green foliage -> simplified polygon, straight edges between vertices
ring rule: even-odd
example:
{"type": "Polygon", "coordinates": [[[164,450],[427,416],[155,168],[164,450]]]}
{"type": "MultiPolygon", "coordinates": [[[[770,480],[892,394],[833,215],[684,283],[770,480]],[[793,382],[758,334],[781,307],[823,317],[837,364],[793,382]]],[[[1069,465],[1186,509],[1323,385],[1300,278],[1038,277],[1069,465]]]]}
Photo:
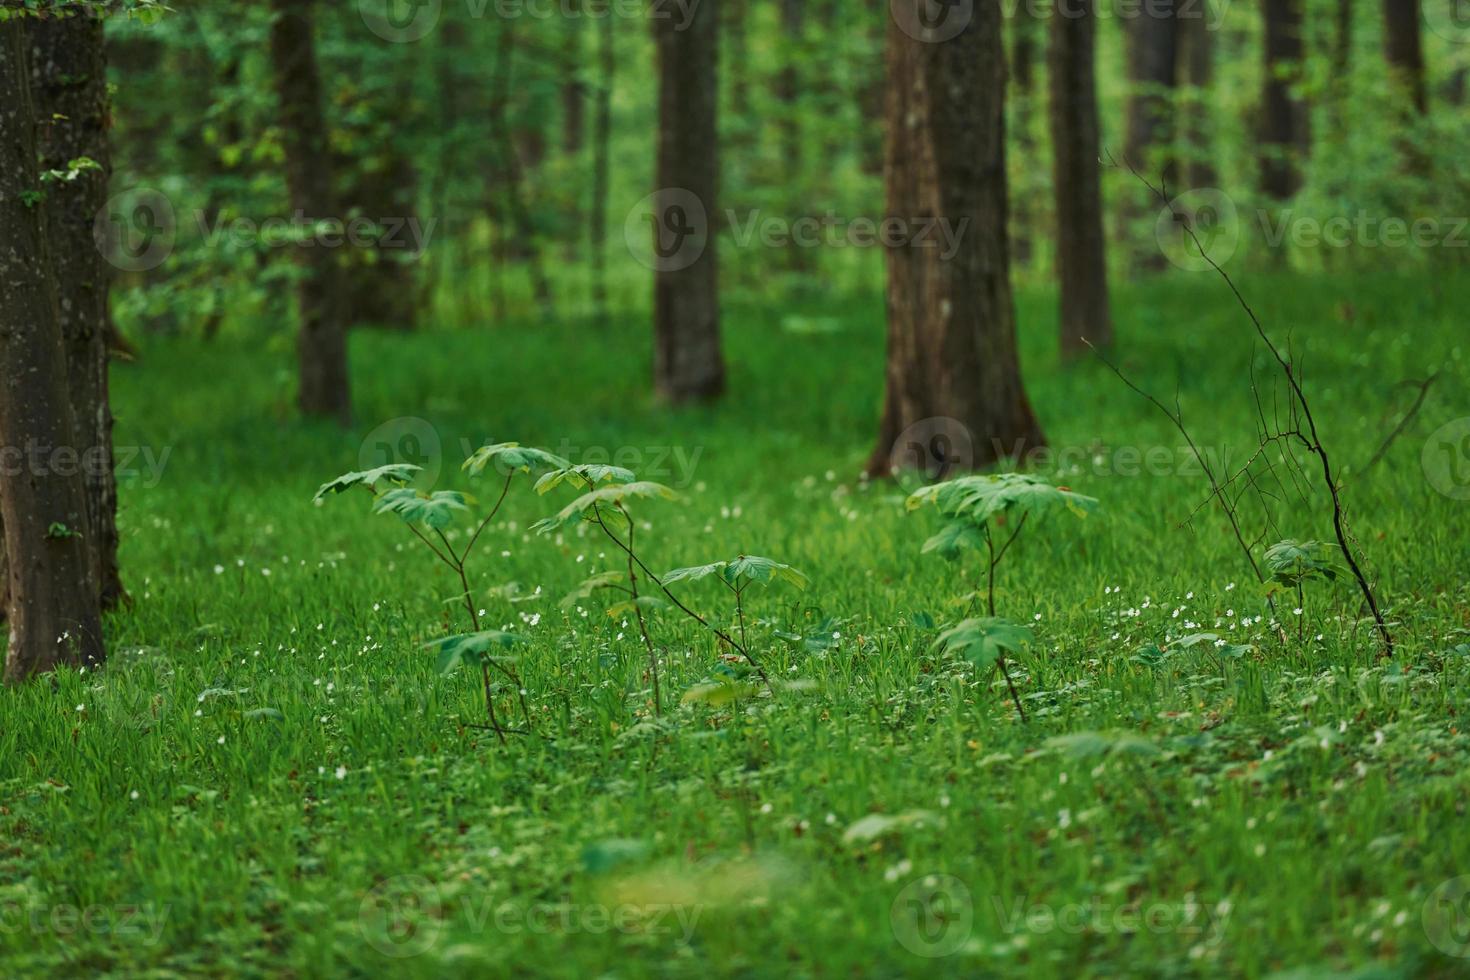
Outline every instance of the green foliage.
{"type": "Polygon", "coordinates": [[[620,527],[626,526],[624,507],[627,501],[638,499],[653,499],[674,500],[677,495],[673,490],[661,484],[647,481],[637,481],[626,484],[616,484],[592,490],[578,497],[555,515],[541,520],[532,525],[532,531],[545,534],[585,520],[599,520],[620,527]]]}
{"type": "Polygon", "coordinates": [[[803,591],[808,585],[808,576],[791,566],[763,557],[742,555],[728,561],[719,561],[703,565],[674,569],[659,576],[665,585],[681,582],[693,582],[715,575],[727,585],[742,588],[750,583],[769,584],[783,582],[803,591]]]}
{"type": "Polygon", "coordinates": [[[528,474],[538,470],[549,469],[555,470],[571,466],[567,460],[547,451],[531,447],[524,447],[515,441],[483,446],[466,459],[461,467],[471,476],[478,476],[488,467],[494,467],[498,472],[508,475],[519,472],[528,474]]]}
{"type": "Polygon", "coordinates": [[[356,487],[363,487],[376,494],[379,484],[388,484],[396,486],[403,486],[411,482],[415,475],[423,468],[412,464],[395,463],[382,466],[373,469],[346,473],[322,485],[314,496],[313,500],[320,500],[329,495],[341,493],[356,487]]]}
{"type": "Polygon", "coordinates": [[[1039,515],[1055,509],[1064,509],[1078,517],[1085,517],[1096,508],[1098,500],[1055,485],[1036,475],[1017,473],[967,475],[921,488],[907,497],[906,508],[911,511],[931,503],[947,518],[963,520],[978,527],[1002,514],[1010,516],[1039,515]]]}
{"type": "Polygon", "coordinates": [[[373,512],[380,514],[392,513],[398,516],[407,523],[420,525],[436,530],[441,530],[453,523],[456,513],[469,511],[471,498],[457,491],[441,491],[425,492],[403,487],[389,490],[378,497],[373,512]]]}
{"type": "Polygon", "coordinates": [[[433,650],[438,654],[436,668],[440,674],[448,674],[464,666],[480,667],[488,661],[505,662],[508,658],[492,651],[508,649],[517,644],[526,643],[526,638],[518,634],[499,630],[483,630],[473,633],[444,637],[425,644],[426,648],[433,650]]]}
{"type": "Polygon", "coordinates": [[[1286,539],[1270,546],[1265,553],[1265,563],[1274,583],[1285,586],[1295,587],[1308,580],[1314,578],[1334,582],[1340,570],[1336,562],[1337,549],[1333,546],[1316,540],[1302,542],[1286,539]]]}
{"type": "Polygon", "coordinates": [[[982,617],[966,619],[942,632],[934,642],[934,647],[954,657],[968,661],[981,673],[989,672],[1009,654],[1017,654],[1034,642],[1034,632],[1028,627],[998,617],[982,617]]]}
{"type": "Polygon", "coordinates": [[[598,483],[607,482],[630,484],[636,481],[636,474],[626,468],[604,464],[581,464],[574,466],[565,466],[543,475],[534,486],[537,494],[544,494],[564,483],[569,483],[576,488],[595,487],[598,483]]]}

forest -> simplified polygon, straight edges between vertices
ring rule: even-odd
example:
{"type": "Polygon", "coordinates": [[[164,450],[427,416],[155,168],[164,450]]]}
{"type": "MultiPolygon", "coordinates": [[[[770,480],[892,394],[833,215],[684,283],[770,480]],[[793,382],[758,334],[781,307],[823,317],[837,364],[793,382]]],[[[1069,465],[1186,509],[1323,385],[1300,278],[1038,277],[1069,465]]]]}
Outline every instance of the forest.
{"type": "Polygon", "coordinates": [[[1373,980],[1470,976],[1470,590],[1470,1],[1407,0],[0,0],[0,977],[1218,977],[1373,980]]]}

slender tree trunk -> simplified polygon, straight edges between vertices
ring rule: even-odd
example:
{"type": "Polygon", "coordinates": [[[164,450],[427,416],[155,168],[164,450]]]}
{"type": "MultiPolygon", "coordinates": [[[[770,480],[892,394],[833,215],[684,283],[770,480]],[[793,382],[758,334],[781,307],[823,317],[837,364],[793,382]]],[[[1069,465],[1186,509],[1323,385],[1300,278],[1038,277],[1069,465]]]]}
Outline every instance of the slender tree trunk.
{"type": "Polygon", "coordinates": [[[718,4],[707,0],[692,11],[689,25],[681,30],[672,15],[652,19],[658,57],[659,107],[655,219],[660,251],[670,248],[669,260],[657,264],[654,289],[655,389],[661,398],[674,404],[719,397],[725,387],[725,369],[721,347],[716,242],[711,225],[717,214],[719,170],[717,108],[718,4]]]}
{"type": "Polygon", "coordinates": [[[562,152],[572,158],[580,153],[584,144],[585,124],[586,87],[582,76],[583,36],[582,27],[587,17],[579,4],[572,6],[576,16],[568,16],[564,27],[560,95],[562,107],[562,152]]]}
{"type": "Polygon", "coordinates": [[[1209,29],[1208,6],[1202,2],[1181,13],[1178,28],[1179,75],[1185,87],[1180,102],[1181,127],[1187,155],[1183,180],[1189,189],[1214,187],[1218,180],[1215,167],[1212,136],[1215,130],[1212,95],[1214,59],[1213,32],[1209,29]]]}
{"type": "Polygon", "coordinates": [[[1171,189],[1175,183],[1178,168],[1172,151],[1175,132],[1173,103],[1177,80],[1178,23],[1173,0],[1155,0],[1141,6],[1138,15],[1127,21],[1127,65],[1130,87],[1126,112],[1125,152],[1129,163],[1151,178],[1161,178],[1171,189]]]}
{"type": "Polygon", "coordinates": [[[1261,149],[1260,182],[1262,192],[1277,201],[1289,198],[1300,188],[1302,180],[1299,161],[1307,141],[1307,122],[1306,109],[1296,90],[1301,80],[1304,49],[1301,0],[1265,0],[1264,7],[1264,83],[1260,136],[1261,149]]]}
{"type": "Polygon", "coordinates": [[[1427,111],[1424,61],[1421,42],[1421,0],[1383,0],[1385,54],[1389,67],[1405,90],[1415,112],[1421,115],[1427,111]]]}
{"type": "Polygon", "coordinates": [[[912,221],[934,215],[959,235],[951,256],[919,240],[886,250],[888,279],[886,392],[877,443],[866,469],[887,475],[902,460],[907,447],[898,444],[911,426],[940,416],[969,431],[972,447],[969,457],[951,460],[959,466],[981,466],[1045,442],[1021,381],[1007,239],[1007,187],[1005,157],[1005,67],[1000,0],[978,0],[966,25],[950,40],[921,42],[899,24],[921,23],[927,0],[906,0],[888,26],[885,174],[888,215],[912,221]]]}
{"type": "Polygon", "coordinates": [[[1086,341],[1103,348],[1113,341],[1107,282],[1100,181],[1100,140],[1095,73],[1096,0],[1070,0],[1067,15],[1053,17],[1049,53],[1050,118],[1053,148],[1053,180],[1057,221],[1057,270],[1060,283],[1061,332],[1059,345],[1064,356],[1072,356],[1086,351],[1086,341]]]}
{"type": "MultiPolygon", "coordinates": [[[[284,141],[286,176],[292,210],[308,220],[341,219],[334,194],[322,95],[313,35],[313,0],[271,0],[273,19],[270,35],[271,57],[284,141]]],[[[344,279],[336,250],[307,243],[298,246],[295,253],[301,276],[298,286],[299,408],[307,415],[331,417],[345,425],[350,422],[351,410],[347,352],[344,279]]]]}
{"type": "Polygon", "coordinates": [[[92,580],[97,583],[102,608],[112,608],[124,595],[118,566],[117,493],[112,453],[112,426],[108,380],[108,312],[109,270],[94,237],[95,218],[105,204],[111,168],[107,134],[110,117],[102,18],[86,11],[63,18],[32,19],[27,27],[31,43],[32,92],[40,126],[37,135],[42,169],[65,172],[79,159],[90,159],[96,166],[80,169],[75,178],[50,182],[47,187],[47,215],[53,268],[58,290],[59,324],[66,349],[69,390],[87,506],[92,580]]]}
{"type": "MultiPolygon", "coordinates": [[[[1037,151],[1031,120],[1037,108],[1036,89],[1036,66],[1038,59],[1046,57],[1045,50],[1037,50],[1043,42],[1044,21],[1032,16],[1029,4],[1019,3],[1011,20],[1010,75],[1012,91],[1009,101],[1012,111],[1010,117],[1014,124],[1016,146],[1023,160],[1036,159],[1037,151]]],[[[1014,204],[1012,215],[1014,264],[1023,268],[1032,265],[1033,239],[1038,231],[1037,209],[1027,195],[1023,194],[1014,204]]]]}
{"type": "MultiPolygon", "coordinates": [[[[806,58],[804,41],[806,31],[805,0],[780,0],[783,64],[776,78],[775,93],[781,107],[778,122],[780,152],[787,195],[787,209],[794,219],[801,211],[807,199],[808,186],[803,170],[804,154],[802,117],[803,109],[802,96],[807,90],[803,69],[806,58]]],[[[810,249],[793,245],[783,250],[787,267],[796,270],[809,270],[813,263],[810,249]]]]}
{"type": "Polygon", "coordinates": [[[611,116],[611,102],[616,70],[614,20],[608,15],[598,20],[598,50],[599,82],[596,94],[594,128],[594,153],[591,210],[589,226],[593,304],[594,315],[598,324],[605,327],[608,321],[606,261],[607,257],[607,212],[610,180],[611,116]]]}
{"type": "Polygon", "coordinates": [[[95,666],[105,659],[97,585],[91,574],[86,489],[76,464],[79,451],[69,399],[65,344],[62,337],[46,227],[47,207],[36,206],[33,196],[43,192],[37,164],[36,113],[31,99],[29,57],[24,18],[11,18],[0,23],[0,133],[0,290],[6,298],[0,305],[0,450],[5,466],[0,478],[0,508],[9,583],[9,641],[3,677],[14,683],[63,663],[95,666]]]}

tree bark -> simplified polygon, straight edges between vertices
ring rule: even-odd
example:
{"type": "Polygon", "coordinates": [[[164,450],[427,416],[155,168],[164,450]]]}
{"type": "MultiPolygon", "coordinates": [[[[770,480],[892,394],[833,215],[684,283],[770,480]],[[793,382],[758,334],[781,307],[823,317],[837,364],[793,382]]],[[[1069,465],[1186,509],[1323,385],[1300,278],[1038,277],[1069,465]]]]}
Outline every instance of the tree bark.
{"type": "MultiPolygon", "coordinates": [[[[889,217],[916,223],[932,217],[946,222],[957,235],[955,251],[947,256],[920,237],[887,250],[887,352],[886,391],[877,442],[866,469],[871,474],[892,473],[906,447],[897,445],[907,429],[930,418],[946,418],[968,430],[972,445],[971,458],[951,460],[961,466],[982,466],[1045,443],[1023,387],[1018,356],[1007,237],[1007,183],[1005,161],[1005,61],[1000,0],[978,0],[969,21],[958,34],[945,41],[918,41],[893,18],[888,25],[885,160],[886,205],[889,217]]],[[[926,0],[903,0],[913,8],[899,11],[908,24],[921,23],[926,0]]]]}
{"type": "Polygon", "coordinates": [[[599,82],[596,94],[594,124],[594,150],[591,213],[589,223],[593,309],[596,323],[607,327],[608,310],[606,264],[607,256],[607,211],[610,180],[611,102],[616,70],[614,22],[610,15],[598,20],[598,50],[599,82]]]}
{"type": "MultiPolygon", "coordinates": [[[[273,17],[270,34],[271,57],[284,143],[286,176],[292,210],[308,220],[341,219],[334,193],[322,94],[313,34],[313,0],[270,0],[273,17]]],[[[298,405],[306,415],[334,418],[345,425],[350,423],[351,407],[347,354],[344,276],[335,250],[305,241],[294,250],[300,276],[297,290],[299,323],[298,348],[300,382],[298,405]]]]}
{"type": "MultiPolygon", "coordinates": [[[[659,131],[657,155],[657,201],[655,217],[659,233],[672,227],[671,222],[693,222],[704,243],[692,263],[659,264],[654,275],[654,378],[657,395],[672,404],[713,399],[724,393],[725,369],[721,348],[716,243],[711,224],[716,216],[719,168],[717,112],[718,4],[707,0],[692,10],[687,28],[670,15],[653,17],[659,76],[659,131]],[[680,197],[693,203],[694,209],[671,203],[680,197]]],[[[691,247],[681,229],[670,247],[691,247]]]]}
{"type": "Polygon", "coordinates": [[[1301,0],[1264,0],[1264,83],[1260,136],[1261,147],[1260,182],[1262,191],[1271,198],[1282,201],[1299,191],[1302,180],[1299,161],[1308,139],[1306,109],[1295,89],[1300,84],[1304,51],[1301,0]]]}
{"type": "Polygon", "coordinates": [[[95,218],[106,203],[111,168],[108,141],[110,118],[102,17],[94,12],[79,12],[70,16],[32,19],[28,24],[34,106],[40,123],[37,139],[42,170],[68,172],[72,162],[86,157],[97,166],[79,169],[73,179],[49,181],[46,187],[49,242],[58,298],[59,325],[66,348],[68,385],[83,480],[90,533],[87,549],[102,608],[112,608],[124,595],[118,566],[117,493],[112,452],[112,427],[108,379],[108,267],[94,237],[95,218]]]}
{"type": "Polygon", "coordinates": [[[1100,348],[1111,345],[1113,338],[1107,283],[1100,182],[1100,141],[1095,70],[1096,0],[1070,0],[1066,14],[1053,17],[1049,50],[1050,117],[1053,149],[1053,181],[1057,222],[1057,271],[1060,283],[1060,347],[1064,356],[1074,356],[1087,350],[1086,341],[1100,348]]]}
{"type": "Polygon", "coordinates": [[[75,464],[78,449],[69,397],[65,347],[59,325],[57,300],[47,237],[46,207],[35,197],[44,192],[37,165],[36,116],[30,93],[29,53],[23,17],[0,22],[0,90],[7,94],[0,106],[0,292],[6,297],[0,305],[0,457],[4,464],[0,498],[9,587],[9,640],[4,673],[6,682],[17,682],[61,664],[98,665],[105,658],[97,586],[90,572],[86,491],[75,464]]]}
{"type": "Polygon", "coordinates": [[[1424,60],[1421,43],[1421,0],[1383,0],[1385,54],[1389,67],[1405,90],[1410,103],[1417,114],[1423,115],[1427,109],[1424,60]]]}
{"type": "Polygon", "coordinates": [[[1170,189],[1174,186],[1177,170],[1173,149],[1175,127],[1173,102],[1177,80],[1178,23],[1173,0],[1155,0],[1140,6],[1138,15],[1127,21],[1127,66],[1130,88],[1126,110],[1125,152],[1128,162],[1156,183],[1160,177],[1170,189]]]}
{"type": "Polygon", "coordinates": [[[1185,87],[1180,107],[1182,133],[1187,155],[1183,178],[1187,189],[1215,187],[1218,177],[1213,161],[1213,134],[1215,130],[1211,92],[1213,85],[1214,52],[1213,35],[1207,19],[1208,7],[1200,3],[1185,16],[1183,10],[1178,25],[1178,54],[1180,61],[1178,73],[1185,87]]]}
{"type": "MultiPolygon", "coordinates": [[[[1044,49],[1038,53],[1038,40],[1044,38],[1044,21],[1032,15],[1030,4],[1022,3],[1017,5],[1011,21],[1010,78],[1012,91],[1010,97],[1011,119],[1016,125],[1015,142],[1022,159],[1033,160],[1037,154],[1036,142],[1029,122],[1038,107],[1035,95],[1038,57],[1047,57],[1044,49]]],[[[1012,207],[1012,248],[1014,264],[1022,268],[1030,267],[1034,250],[1033,241],[1039,232],[1037,210],[1023,193],[1012,207]]]]}

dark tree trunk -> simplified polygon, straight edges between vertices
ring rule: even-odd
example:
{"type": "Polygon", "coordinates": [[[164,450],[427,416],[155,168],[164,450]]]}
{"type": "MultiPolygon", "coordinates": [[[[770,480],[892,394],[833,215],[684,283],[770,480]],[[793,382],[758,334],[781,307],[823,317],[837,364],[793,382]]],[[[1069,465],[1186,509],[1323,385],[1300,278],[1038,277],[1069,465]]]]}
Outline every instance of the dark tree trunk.
{"type": "Polygon", "coordinates": [[[0,291],[6,299],[0,305],[0,446],[4,452],[5,471],[0,478],[0,517],[7,556],[9,641],[4,678],[14,683],[63,663],[96,665],[105,659],[97,585],[90,570],[86,492],[77,464],[78,449],[68,391],[66,352],[58,320],[58,305],[47,239],[46,208],[26,203],[43,190],[37,164],[37,119],[31,97],[25,20],[14,18],[0,23],[0,109],[0,291]]]}
{"type": "MultiPolygon", "coordinates": [[[[308,220],[341,219],[334,194],[322,95],[313,35],[313,0],[271,0],[273,19],[270,35],[271,56],[285,151],[286,176],[292,210],[308,220]]],[[[344,279],[336,250],[307,243],[294,250],[301,276],[298,286],[298,349],[300,384],[297,403],[304,414],[335,418],[344,425],[350,422],[351,410],[347,352],[344,279]]]]}
{"type": "Polygon", "coordinates": [[[591,211],[589,225],[593,306],[594,315],[599,325],[607,326],[608,309],[606,272],[607,230],[607,211],[610,179],[611,101],[615,78],[614,19],[609,16],[598,21],[598,51],[599,81],[596,94],[594,129],[594,152],[591,211]]]}
{"type": "Polygon", "coordinates": [[[492,203],[491,216],[497,238],[496,255],[499,264],[518,257],[526,262],[536,302],[545,317],[554,315],[551,286],[543,266],[538,232],[529,199],[527,169],[538,167],[544,155],[544,135],[537,120],[512,130],[510,106],[516,44],[514,21],[506,19],[500,25],[490,111],[491,133],[499,163],[491,172],[497,186],[489,188],[491,202],[498,202],[497,193],[503,194],[504,204],[492,203]]]}
{"type": "Polygon", "coordinates": [[[804,88],[801,69],[804,58],[805,15],[804,0],[781,0],[780,9],[785,58],[776,80],[776,94],[782,105],[780,125],[783,162],[788,180],[796,180],[801,173],[802,149],[802,132],[799,100],[804,88]]]}
{"type": "Polygon", "coordinates": [[[1126,114],[1125,152],[1128,162],[1155,183],[1161,178],[1170,189],[1174,186],[1177,168],[1173,152],[1175,131],[1173,103],[1177,79],[1178,24],[1173,0],[1155,0],[1141,5],[1138,15],[1127,21],[1127,63],[1129,86],[1126,114]]]}
{"type": "Polygon", "coordinates": [[[1260,138],[1261,148],[1260,185],[1263,192],[1273,199],[1284,200],[1295,194],[1301,185],[1300,159],[1307,144],[1307,111],[1296,90],[1300,84],[1304,51],[1301,0],[1264,0],[1264,83],[1260,138]]]}
{"type": "Polygon", "coordinates": [[[89,158],[97,167],[78,170],[75,179],[50,182],[47,187],[47,219],[53,269],[58,291],[59,325],[66,348],[69,393],[86,496],[92,580],[97,583],[102,608],[112,608],[124,595],[118,567],[117,495],[112,453],[112,420],[108,386],[108,267],[94,237],[95,219],[106,203],[110,169],[108,134],[110,116],[102,18],[94,13],[79,13],[69,17],[32,20],[28,26],[31,45],[32,92],[39,121],[38,144],[42,169],[65,172],[76,159],[89,158]]]}
{"type": "Polygon", "coordinates": [[[1049,50],[1050,116],[1053,150],[1053,177],[1057,226],[1057,271],[1060,283],[1060,348],[1065,357],[1086,351],[1086,341],[1101,348],[1112,344],[1113,335],[1107,284],[1100,183],[1100,140],[1095,73],[1096,0],[1071,0],[1071,15],[1053,17],[1049,50]]]}
{"type": "Polygon", "coordinates": [[[970,431],[971,458],[953,460],[959,465],[981,466],[1043,444],[1044,438],[1022,385],[1009,268],[1005,150],[1005,67],[1000,0],[980,0],[964,28],[948,41],[918,41],[901,25],[919,23],[927,0],[905,0],[888,26],[885,176],[888,215],[912,221],[932,216],[947,222],[958,235],[956,251],[947,257],[922,239],[887,250],[887,351],[886,392],[877,442],[867,467],[869,473],[889,474],[908,448],[897,444],[911,425],[939,417],[970,431]]]}
{"type": "Polygon", "coordinates": [[[1422,115],[1427,109],[1424,62],[1421,43],[1421,0],[1383,0],[1385,55],[1390,68],[1406,91],[1415,112],[1422,115]]]}
{"type": "Polygon", "coordinates": [[[653,18],[659,77],[659,128],[657,158],[656,234],[672,230],[673,240],[662,242],[675,252],[656,266],[654,295],[655,389],[661,398],[674,403],[717,398],[725,388],[725,368],[721,349],[716,240],[711,227],[717,213],[719,169],[717,111],[718,4],[706,0],[694,10],[689,25],[681,30],[673,17],[653,18]],[[698,250],[691,263],[685,263],[690,247],[698,250]],[[685,237],[685,231],[692,228],[693,238],[685,237]]]}
{"type": "Polygon", "coordinates": [[[1214,187],[1218,179],[1213,162],[1214,156],[1212,135],[1215,130],[1212,93],[1214,60],[1213,34],[1206,17],[1207,7],[1200,5],[1178,21],[1178,54],[1180,59],[1179,72],[1186,93],[1180,104],[1181,125],[1187,156],[1183,178],[1187,189],[1214,187]]]}
{"type": "Polygon", "coordinates": [[[575,156],[581,152],[584,143],[585,125],[586,86],[582,79],[583,36],[582,27],[585,16],[567,17],[563,45],[563,60],[560,96],[562,107],[562,152],[568,156],[575,156]]]}
{"type": "Polygon", "coordinates": [[[750,108],[750,98],[748,32],[748,7],[750,0],[721,0],[726,20],[725,28],[729,54],[731,89],[731,106],[736,119],[747,119],[750,108]]]}

